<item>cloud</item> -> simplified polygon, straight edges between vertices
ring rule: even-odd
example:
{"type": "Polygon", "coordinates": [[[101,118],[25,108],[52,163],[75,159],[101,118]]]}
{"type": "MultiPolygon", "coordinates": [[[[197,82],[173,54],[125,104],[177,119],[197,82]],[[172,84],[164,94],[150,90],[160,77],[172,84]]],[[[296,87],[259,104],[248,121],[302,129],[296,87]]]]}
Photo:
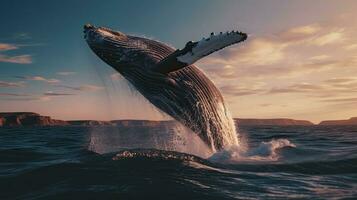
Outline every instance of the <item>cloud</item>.
{"type": "MultiPolygon", "coordinates": [[[[74,93],[63,92],[47,91],[40,94],[36,94],[14,93],[0,93],[0,100],[5,101],[49,101],[53,99],[53,98],[69,96],[78,95],[74,93]]],[[[59,87],[76,91],[96,91],[104,89],[104,88],[99,86],[87,84],[76,87],[72,86],[60,85],[56,85],[54,86],[59,87]]],[[[26,80],[41,81],[52,84],[58,82],[57,79],[47,79],[43,77],[39,76],[31,76],[33,77],[25,76],[16,76],[16,78],[18,78],[26,80]]],[[[22,82],[10,82],[0,81],[0,87],[23,87],[25,83],[26,82],[20,81],[22,82]]]]}
{"type": "Polygon", "coordinates": [[[39,81],[48,83],[52,84],[61,82],[60,80],[51,78],[52,79],[48,79],[41,76],[15,76],[15,78],[16,78],[32,81],[39,81]]]}
{"type": "Polygon", "coordinates": [[[5,96],[10,97],[23,97],[32,96],[30,94],[16,93],[0,93],[0,97],[5,97],[3,96],[7,97],[5,96]]]}
{"type": "Polygon", "coordinates": [[[65,71],[61,72],[57,72],[58,75],[65,76],[72,75],[76,74],[76,72],[70,71],[65,71]]]}
{"type": "Polygon", "coordinates": [[[281,34],[283,37],[283,35],[290,36],[295,35],[299,36],[302,35],[306,36],[307,35],[311,35],[315,34],[319,31],[321,30],[321,26],[318,24],[312,24],[310,25],[294,27],[290,29],[289,29],[281,34]]]}
{"type": "Polygon", "coordinates": [[[329,83],[336,84],[340,84],[352,82],[357,81],[357,77],[341,77],[337,78],[331,78],[324,81],[324,82],[329,83]]]}
{"type": "Polygon", "coordinates": [[[55,85],[58,87],[69,89],[77,91],[96,91],[104,89],[104,87],[94,85],[86,84],[84,85],[79,86],[75,86],[59,85],[55,85]]]}
{"type": "Polygon", "coordinates": [[[0,98],[0,101],[39,101],[43,102],[44,101],[48,101],[52,100],[50,96],[32,96],[34,97],[18,98],[15,97],[11,98],[12,97],[6,98],[0,98]]]}
{"type": "Polygon", "coordinates": [[[343,19],[337,22],[324,22],[304,25],[290,28],[279,32],[252,37],[243,43],[219,51],[199,61],[198,65],[214,79],[220,81],[227,79],[234,79],[238,78],[245,79],[282,78],[304,76],[308,74],[335,71],[342,69],[357,73],[357,59],[353,49],[357,49],[357,45],[354,41],[357,30],[350,25],[350,20],[343,19]]]}
{"type": "Polygon", "coordinates": [[[357,97],[357,78],[351,77],[339,77],[337,78],[332,78],[324,80],[314,83],[310,83],[306,82],[290,84],[285,86],[275,86],[271,87],[264,82],[247,82],[227,83],[223,84],[220,88],[223,94],[229,97],[234,97],[252,95],[256,95],[268,97],[279,98],[273,96],[280,95],[301,95],[306,97],[313,98],[321,99],[348,97],[348,98],[357,97]]]}
{"type": "Polygon", "coordinates": [[[351,44],[344,46],[344,49],[347,50],[352,50],[350,51],[355,50],[357,49],[357,44],[351,44]]]}
{"type": "Polygon", "coordinates": [[[286,42],[285,44],[270,38],[259,37],[250,40],[242,45],[239,45],[235,47],[224,49],[210,57],[209,61],[218,64],[229,64],[238,63],[242,65],[264,65],[273,64],[283,59],[284,57],[284,53],[283,51],[287,46],[286,42]]]}
{"type": "Polygon", "coordinates": [[[357,46],[355,39],[357,32],[356,26],[349,23],[354,23],[351,18],[344,21],[328,21],[292,27],[278,32],[263,33],[249,37],[245,42],[223,49],[200,60],[197,64],[214,82],[220,89],[231,109],[233,115],[238,116],[268,117],[279,116],[317,118],[323,118],[327,115],[336,117],[356,114],[357,96],[357,58],[356,54],[357,46]],[[261,85],[255,85],[254,82],[265,82],[261,85]]]}
{"type": "Polygon", "coordinates": [[[50,91],[46,91],[48,92],[43,93],[43,95],[48,96],[65,96],[74,95],[76,94],[70,93],[62,93],[50,91]]]}
{"type": "Polygon", "coordinates": [[[308,83],[299,83],[301,84],[296,84],[288,86],[289,87],[279,88],[272,88],[269,92],[270,94],[287,93],[306,93],[318,91],[323,89],[320,85],[316,85],[308,83]]]}
{"type": "MultiPolygon", "coordinates": [[[[357,78],[345,77],[341,77],[339,78],[333,78],[322,81],[314,84],[308,83],[302,83],[294,84],[283,87],[274,87],[267,91],[266,90],[266,94],[291,94],[296,93],[302,94],[306,96],[318,98],[327,99],[332,97],[339,98],[344,97],[348,99],[353,98],[357,95],[357,78]]],[[[327,100],[327,102],[331,100],[327,100]]]]}
{"type": "Polygon", "coordinates": [[[30,64],[32,63],[32,59],[31,55],[25,55],[13,56],[9,56],[1,54],[0,55],[0,62],[16,63],[19,64],[30,64]]]}
{"type": "Polygon", "coordinates": [[[356,102],[357,104],[357,97],[353,98],[343,98],[327,99],[320,100],[323,102],[332,102],[336,103],[340,102],[345,103],[343,102],[350,103],[356,102]]]}
{"type": "Polygon", "coordinates": [[[22,82],[12,82],[0,81],[0,87],[23,87],[25,86],[25,82],[21,81],[22,82]]]}
{"type": "Polygon", "coordinates": [[[240,96],[251,95],[256,94],[260,92],[260,90],[253,90],[249,88],[241,87],[237,86],[237,87],[229,85],[230,86],[224,86],[220,88],[223,93],[226,94],[236,96],[240,96]]]}
{"type": "Polygon", "coordinates": [[[42,100],[45,101],[45,98],[36,98],[31,97],[27,98],[0,98],[0,101],[38,101],[42,100]]]}
{"type": "Polygon", "coordinates": [[[311,41],[311,43],[316,45],[321,46],[330,44],[339,43],[343,41],[344,39],[344,34],[343,30],[338,30],[336,31],[327,33],[318,37],[315,39],[311,41]]]}
{"type": "Polygon", "coordinates": [[[71,96],[76,94],[70,93],[66,93],[58,92],[48,91],[41,94],[35,94],[17,93],[0,93],[0,100],[5,101],[49,101],[53,99],[51,98],[55,98],[63,96],[71,96]]]}
{"type": "MultiPolygon", "coordinates": [[[[19,93],[0,93],[0,100],[3,101],[41,101],[45,100],[44,96],[31,94],[19,93]]],[[[49,100],[48,98],[47,100],[49,100]]]]}
{"type": "Polygon", "coordinates": [[[223,93],[224,94],[232,96],[242,96],[259,94],[265,91],[262,87],[266,84],[265,83],[259,82],[254,82],[256,83],[244,84],[243,83],[237,84],[226,84],[220,87],[220,89],[223,93]]]}
{"type": "Polygon", "coordinates": [[[326,60],[330,58],[330,56],[326,55],[318,55],[310,57],[310,60],[315,61],[321,61],[326,60]]]}
{"type": "Polygon", "coordinates": [[[24,40],[31,39],[31,38],[30,34],[22,32],[23,33],[16,33],[13,35],[13,39],[18,40],[24,40]]]}
{"type": "Polygon", "coordinates": [[[18,46],[14,45],[15,44],[0,43],[0,51],[6,51],[11,50],[18,49],[18,46]]]}
{"type": "Polygon", "coordinates": [[[344,41],[346,36],[345,29],[341,28],[337,25],[335,26],[330,23],[328,25],[324,24],[310,24],[310,25],[294,27],[280,33],[277,33],[276,36],[277,40],[284,43],[288,43],[288,45],[311,45],[322,46],[332,44],[336,44],[340,43],[344,41]]]}
{"type": "Polygon", "coordinates": [[[263,103],[265,104],[261,104],[258,106],[264,107],[268,107],[274,105],[269,103],[263,103]]]}
{"type": "MultiPolygon", "coordinates": [[[[19,64],[28,64],[32,63],[32,59],[31,55],[26,55],[28,54],[23,55],[9,56],[10,55],[0,54],[0,62],[14,63],[19,64]]],[[[23,45],[19,45],[4,43],[0,43],[0,52],[8,51],[13,50],[19,49],[20,46],[25,46],[23,45]]]]}

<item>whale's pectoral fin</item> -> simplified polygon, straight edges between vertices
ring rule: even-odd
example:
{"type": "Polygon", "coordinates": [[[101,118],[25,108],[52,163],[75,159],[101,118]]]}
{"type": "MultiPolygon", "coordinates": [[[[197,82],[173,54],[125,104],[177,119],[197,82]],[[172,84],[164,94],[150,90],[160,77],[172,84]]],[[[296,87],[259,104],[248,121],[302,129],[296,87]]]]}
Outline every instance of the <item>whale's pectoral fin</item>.
{"type": "Polygon", "coordinates": [[[152,70],[157,72],[164,73],[169,73],[190,65],[194,63],[198,60],[214,52],[226,47],[243,41],[247,38],[247,34],[241,32],[235,31],[230,32],[222,33],[216,35],[212,32],[209,38],[204,38],[200,41],[196,42],[189,41],[186,45],[182,50],[177,50],[163,59],[158,64],[154,66],[152,70]]]}

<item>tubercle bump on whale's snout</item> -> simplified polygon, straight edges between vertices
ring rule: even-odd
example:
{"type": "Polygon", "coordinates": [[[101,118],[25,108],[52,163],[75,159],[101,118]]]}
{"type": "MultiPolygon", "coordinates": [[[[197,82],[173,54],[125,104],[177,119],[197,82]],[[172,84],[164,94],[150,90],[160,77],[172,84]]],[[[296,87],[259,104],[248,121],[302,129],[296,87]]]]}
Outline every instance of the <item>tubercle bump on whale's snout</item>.
{"type": "Polygon", "coordinates": [[[89,29],[93,29],[96,27],[88,23],[86,24],[85,24],[83,28],[84,28],[84,31],[91,30],[89,29]]]}

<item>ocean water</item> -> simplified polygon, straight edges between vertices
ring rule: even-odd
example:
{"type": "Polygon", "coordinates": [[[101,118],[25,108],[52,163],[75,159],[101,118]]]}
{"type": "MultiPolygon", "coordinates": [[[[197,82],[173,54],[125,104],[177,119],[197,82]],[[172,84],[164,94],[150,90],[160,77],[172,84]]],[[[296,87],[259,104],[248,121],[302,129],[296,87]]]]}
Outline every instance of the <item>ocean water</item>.
{"type": "Polygon", "coordinates": [[[46,127],[0,128],[0,199],[171,199],[336,199],[357,199],[357,126],[305,127],[267,127],[239,127],[241,145],[228,150],[212,154],[199,139],[183,128],[162,127],[158,128],[142,127],[123,128],[117,127],[46,127]]]}

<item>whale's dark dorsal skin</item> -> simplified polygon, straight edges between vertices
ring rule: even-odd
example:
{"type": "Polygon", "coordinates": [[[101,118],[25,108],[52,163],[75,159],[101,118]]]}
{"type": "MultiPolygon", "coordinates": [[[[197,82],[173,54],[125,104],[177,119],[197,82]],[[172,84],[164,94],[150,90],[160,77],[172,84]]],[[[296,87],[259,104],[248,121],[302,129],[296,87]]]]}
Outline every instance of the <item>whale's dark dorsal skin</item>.
{"type": "Polygon", "coordinates": [[[176,50],[166,44],[156,41],[144,38],[129,35],[116,31],[101,27],[97,28],[89,24],[84,27],[85,38],[89,46],[101,59],[112,67],[122,75],[150,102],[159,109],[172,117],[199,135],[201,139],[207,143],[213,151],[239,144],[233,121],[227,109],[221,94],[212,82],[193,63],[201,58],[227,46],[240,42],[246,39],[247,35],[243,33],[234,31],[215,35],[212,33],[210,37],[197,42],[188,42],[183,50],[176,50]]]}

